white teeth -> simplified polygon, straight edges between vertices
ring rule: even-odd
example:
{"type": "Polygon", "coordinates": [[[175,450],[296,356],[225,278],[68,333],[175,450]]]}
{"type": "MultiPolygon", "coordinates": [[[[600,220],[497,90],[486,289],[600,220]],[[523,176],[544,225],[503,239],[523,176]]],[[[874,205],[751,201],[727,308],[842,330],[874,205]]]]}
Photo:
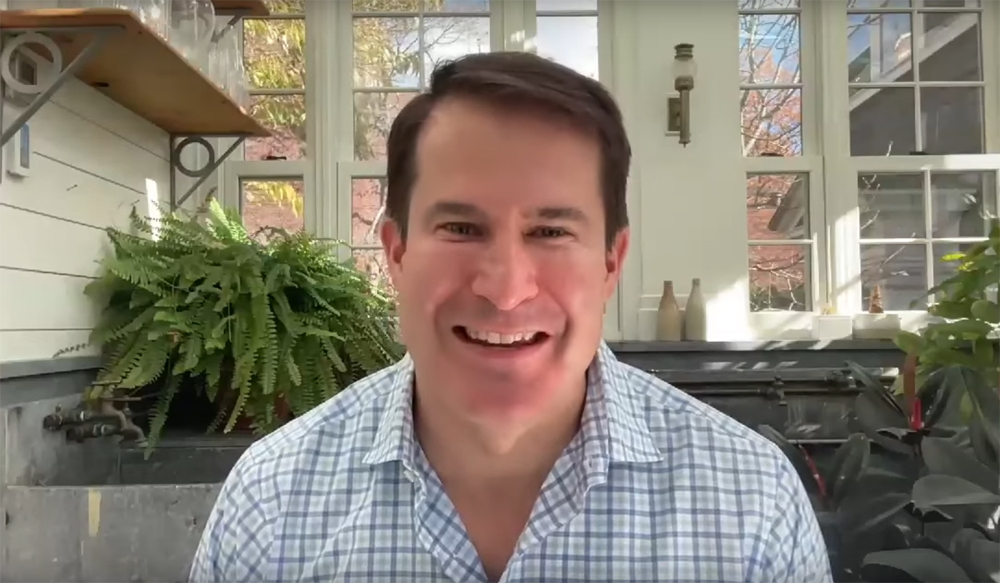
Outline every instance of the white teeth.
{"type": "Polygon", "coordinates": [[[533,340],[539,332],[535,331],[531,331],[519,332],[511,334],[503,334],[496,332],[476,330],[466,328],[465,330],[469,337],[479,341],[497,345],[509,345],[533,340]]]}

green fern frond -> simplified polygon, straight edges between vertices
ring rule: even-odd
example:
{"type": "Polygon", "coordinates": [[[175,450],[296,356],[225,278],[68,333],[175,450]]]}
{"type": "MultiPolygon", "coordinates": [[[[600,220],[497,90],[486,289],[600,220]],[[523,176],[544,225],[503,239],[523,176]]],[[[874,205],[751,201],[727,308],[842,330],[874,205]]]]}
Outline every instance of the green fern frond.
{"type": "MultiPolygon", "coordinates": [[[[103,261],[103,273],[87,287],[86,294],[104,307],[88,345],[100,346],[104,361],[98,379],[119,381],[124,389],[164,386],[150,414],[150,448],[155,447],[176,395],[182,391],[201,391],[218,406],[218,413],[208,429],[232,430],[247,417],[257,433],[271,431],[285,422],[275,413],[280,399],[298,416],[328,399],[359,378],[395,362],[403,352],[392,331],[393,301],[349,262],[338,262],[336,245],[306,234],[266,228],[266,244],[249,235],[238,214],[213,200],[193,218],[170,212],[151,220],[134,209],[130,216],[130,232],[113,229],[106,230],[114,254],[103,261]]],[[[80,345],[64,349],[63,353],[88,346],[80,345]]]]}

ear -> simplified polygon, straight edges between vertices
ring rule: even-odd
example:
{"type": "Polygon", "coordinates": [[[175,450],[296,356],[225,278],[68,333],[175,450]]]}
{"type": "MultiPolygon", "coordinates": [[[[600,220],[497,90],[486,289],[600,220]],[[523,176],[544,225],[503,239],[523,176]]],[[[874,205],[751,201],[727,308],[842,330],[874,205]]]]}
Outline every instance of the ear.
{"type": "Polygon", "coordinates": [[[398,282],[402,269],[401,263],[403,255],[405,251],[405,243],[403,239],[401,231],[397,223],[391,219],[385,219],[380,227],[380,237],[382,244],[390,277],[394,287],[398,287],[398,282]]]}
{"type": "Polygon", "coordinates": [[[605,284],[605,301],[610,300],[616,289],[620,280],[621,273],[630,242],[630,229],[626,227],[617,233],[611,247],[606,253],[606,266],[607,274],[605,284]]]}

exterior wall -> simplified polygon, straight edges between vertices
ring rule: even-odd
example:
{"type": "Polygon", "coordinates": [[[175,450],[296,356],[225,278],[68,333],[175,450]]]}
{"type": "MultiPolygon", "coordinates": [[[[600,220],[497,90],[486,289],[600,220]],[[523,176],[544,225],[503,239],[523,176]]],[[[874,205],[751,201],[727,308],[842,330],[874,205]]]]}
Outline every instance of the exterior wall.
{"type": "Polygon", "coordinates": [[[686,296],[692,278],[700,277],[707,304],[709,339],[736,341],[751,338],[748,316],[746,193],[740,136],[738,15],[734,2],[614,2],[613,67],[614,87],[626,115],[634,154],[634,169],[629,203],[633,233],[632,246],[622,288],[622,336],[629,341],[654,339],[656,311],[664,280],[673,280],[681,300],[686,296]],[[676,136],[666,135],[667,96],[674,93],[671,66],[675,43],[694,43],[698,70],[691,111],[692,142],[686,147],[679,144],[676,136]]]}
{"type": "MultiPolygon", "coordinates": [[[[169,196],[169,148],[167,134],[93,90],[74,80],[56,94],[29,122],[32,144],[31,175],[22,179],[4,175],[0,197],[0,363],[51,358],[59,350],[85,341],[97,315],[95,307],[82,291],[99,271],[98,259],[110,249],[103,229],[109,226],[127,227],[129,213],[134,204],[142,214],[149,214],[152,204],[169,196]]],[[[7,123],[15,117],[17,109],[6,107],[3,116],[7,123]]],[[[79,354],[94,354],[93,349],[79,354]]]]}
{"type": "MultiPolygon", "coordinates": [[[[82,291],[98,272],[98,261],[109,249],[105,227],[127,227],[129,213],[134,205],[144,216],[156,211],[154,203],[169,197],[169,145],[166,133],[76,80],[68,82],[29,122],[32,155],[30,175],[19,179],[4,172],[0,186],[0,506],[5,518],[0,524],[0,580],[80,580],[66,573],[62,566],[79,562],[44,541],[75,541],[69,548],[80,549],[80,539],[67,531],[68,538],[50,534],[71,523],[72,509],[55,498],[73,493],[61,485],[107,483],[117,460],[113,440],[67,443],[62,434],[43,430],[41,419],[58,405],[69,409],[79,401],[82,389],[92,380],[97,360],[93,347],[52,361],[57,350],[86,342],[99,308],[82,291]],[[55,487],[54,499],[37,499],[43,506],[63,509],[42,519],[9,488],[55,487]],[[26,546],[12,546],[11,516],[19,514],[46,532],[20,539],[26,546]],[[17,572],[15,557],[34,552],[39,561],[25,563],[35,572],[17,572]],[[50,572],[37,573],[38,564],[52,567],[50,572]]],[[[4,101],[3,124],[10,124],[20,110],[4,101]]]]}

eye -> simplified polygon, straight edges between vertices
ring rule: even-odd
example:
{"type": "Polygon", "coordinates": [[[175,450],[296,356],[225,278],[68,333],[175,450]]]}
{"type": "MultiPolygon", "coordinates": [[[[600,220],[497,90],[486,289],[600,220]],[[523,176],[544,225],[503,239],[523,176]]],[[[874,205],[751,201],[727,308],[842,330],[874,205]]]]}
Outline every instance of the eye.
{"type": "Polygon", "coordinates": [[[532,231],[532,235],[544,238],[557,238],[567,236],[569,233],[564,229],[557,227],[539,227],[532,231]]]}
{"type": "Polygon", "coordinates": [[[438,227],[449,234],[464,237],[470,237],[475,236],[480,232],[476,225],[468,223],[448,223],[438,227]]]}

